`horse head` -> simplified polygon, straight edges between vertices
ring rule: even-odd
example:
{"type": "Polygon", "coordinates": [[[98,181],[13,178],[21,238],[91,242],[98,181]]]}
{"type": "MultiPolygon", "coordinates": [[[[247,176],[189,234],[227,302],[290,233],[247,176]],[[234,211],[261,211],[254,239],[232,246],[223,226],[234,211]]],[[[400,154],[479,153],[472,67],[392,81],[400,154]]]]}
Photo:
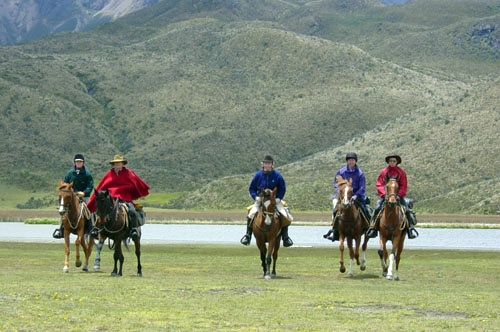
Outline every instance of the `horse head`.
{"type": "Polygon", "coordinates": [[[59,192],[58,196],[59,200],[59,206],[58,211],[61,216],[67,214],[74,195],[73,186],[73,182],[69,183],[65,183],[60,180],[57,189],[59,192]]]}
{"type": "Polygon", "coordinates": [[[261,196],[261,202],[262,212],[264,216],[265,214],[265,222],[268,226],[272,223],[272,216],[273,218],[275,212],[276,200],[275,195],[277,191],[277,188],[272,189],[274,190],[268,189],[262,189],[261,196]]]}
{"type": "Polygon", "coordinates": [[[398,178],[396,177],[388,177],[386,181],[385,200],[389,207],[393,207],[397,204],[399,203],[398,198],[399,187],[398,178]]]}
{"type": "Polygon", "coordinates": [[[353,195],[352,178],[348,180],[343,179],[341,176],[337,176],[337,182],[339,201],[340,199],[342,209],[347,209],[351,207],[353,202],[352,197],[353,195]]]}
{"type": "Polygon", "coordinates": [[[112,213],[113,209],[113,199],[110,194],[107,188],[97,191],[95,191],[96,199],[96,206],[97,208],[96,213],[100,219],[103,219],[112,213]]]}

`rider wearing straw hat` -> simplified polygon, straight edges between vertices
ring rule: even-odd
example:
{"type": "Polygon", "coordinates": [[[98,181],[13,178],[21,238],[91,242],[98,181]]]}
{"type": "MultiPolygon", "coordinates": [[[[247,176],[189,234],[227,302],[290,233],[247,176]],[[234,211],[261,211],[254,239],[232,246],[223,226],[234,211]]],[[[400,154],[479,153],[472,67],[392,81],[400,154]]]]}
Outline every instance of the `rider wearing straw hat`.
{"type": "Polygon", "coordinates": [[[288,247],[293,245],[293,242],[288,235],[288,226],[293,220],[293,218],[288,210],[283,204],[282,200],[286,192],[286,187],[284,179],[279,172],[273,169],[274,160],[272,156],[266,155],[262,161],[262,169],[255,173],[249,185],[249,192],[251,197],[255,201],[248,214],[247,219],[247,231],[240,241],[244,245],[249,245],[251,240],[252,230],[251,223],[259,209],[261,204],[260,195],[263,189],[272,189],[277,188],[276,197],[276,207],[280,215],[280,220],[282,223],[281,233],[284,247],[288,247]]]}
{"type": "Polygon", "coordinates": [[[419,235],[414,226],[416,222],[413,217],[407,201],[405,198],[408,186],[406,173],[399,165],[402,161],[401,157],[397,154],[393,153],[386,156],[385,160],[388,166],[381,170],[376,183],[376,188],[380,198],[377,203],[375,210],[373,214],[371,224],[365,235],[373,239],[378,233],[378,215],[382,209],[385,196],[385,184],[388,177],[396,178],[398,182],[399,186],[398,199],[400,203],[404,208],[409,224],[407,232],[408,234],[408,238],[413,239],[419,235]]]}
{"type": "MultiPolygon", "coordinates": [[[[112,197],[117,198],[121,201],[126,203],[129,209],[130,231],[130,236],[134,241],[140,237],[140,234],[138,230],[138,216],[133,201],[148,195],[149,193],[150,186],[145,182],[133,171],[125,167],[129,162],[121,155],[115,155],[113,159],[109,162],[112,167],[104,176],[96,188],[97,191],[107,188],[112,197]]],[[[94,213],[96,209],[95,198],[95,193],[91,198],[88,205],[90,211],[94,213]]]]}

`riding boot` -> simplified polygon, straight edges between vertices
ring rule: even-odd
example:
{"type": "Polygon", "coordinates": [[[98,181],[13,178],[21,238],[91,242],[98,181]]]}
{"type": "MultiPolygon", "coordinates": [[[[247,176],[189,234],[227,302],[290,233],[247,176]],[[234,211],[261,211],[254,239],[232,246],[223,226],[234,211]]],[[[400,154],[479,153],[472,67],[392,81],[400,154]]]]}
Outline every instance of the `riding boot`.
{"type": "Polygon", "coordinates": [[[249,217],[247,217],[247,225],[246,234],[241,238],[240,243],[247,246],[250,245],[252,233],[251,220],[253,220],[249,217]]]}
{"type": "Polygon", "coordinates": [[[416,223],[413,219],[413,218],[409,209],[406,213],[406,216],[408,220],[408,225],[409,225],[407,230],[408,238],[410,239],[414,239],[419,236],[419,235],[418,231],[414,228],[414,226],[416,223]]]}
{"type": "Polygon", "coordinates": [[[288,235],[288,226],[286,226],[281,229],[281,234],[284,248],[285,247],[289,247],[293,245],[293,241],[291,239],[288,235]]]}
{"type": "Polygon", "coordinates": [[[365,235],[370,238],[374,238],[377,237],[378,233],[378,226],[376,221],[377,215],[379,213],[374,213],[374,215],[372,216],[370,225],[365,235]]]}
{"type": "Polygon", "coordinates": [[[62,223],[62,221],[61,220],[59,227],[60,228],[56,228],[52,236],[56,239],[60,239],[64,237],[64,231],[62,223]]]}
{"type": "Polygon", "coordinates": [[[324,238],[333,242],[338,241],[340,236],[340,235],[337,229],[338,225],[338,217],[336,211],[333,214],[332,218],[333,220],[332,225],[332,229],[328,231],[329,232],[323,235],[324,238]]]}
{"type": "Polygon", "coordinates": [[[140,235],[138,229],[138,220],[137,215],[134,210],[134,212],[129,214],[130,232],[130,236],[133,241],[135,241],[139,239],[140,235]]]}

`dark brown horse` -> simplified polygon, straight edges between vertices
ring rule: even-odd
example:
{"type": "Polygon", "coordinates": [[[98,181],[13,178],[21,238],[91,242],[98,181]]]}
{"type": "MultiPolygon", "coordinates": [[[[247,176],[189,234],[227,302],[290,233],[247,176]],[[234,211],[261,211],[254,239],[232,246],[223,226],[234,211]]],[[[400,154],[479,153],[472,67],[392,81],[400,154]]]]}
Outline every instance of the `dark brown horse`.
{"type": "Polygon", "coordinates": [[[404,208],[400,205],[398,197],[399,186],[397,178],[388,178],[386,181],[386,188],[385,192],[384,205],[380,215],[379,237],[380,241],[378,252],[383,271],[383,275],[388,280],[399,280],[398,270],[406,234],[404,230],[408,227],[408,223],[405,217],[404,208]],[[388,256],[386,245],[387,241],[392,241],[392,249],[390,255],[388,256]],[[386,264],[389,257],[389,266],[386,264]]]}
{"type": "Polygon", "coordinates": [[[90,213],[85,203],[79,199],[73,189],[73,183],[65,183],[60,180],[57,188],[58,192],[59,207],[58,211],[61,216],[64,233],[65,247],[65,261],[63,269],[65,273],[69,272],[70,238],[70,234],[74,234],[77,236],[75,241],[76,251],[76,267],[83,266],[80,257],[79,246],[82,246],[85,256],[85,263],[82,269],[84,271],[88,271],[88,262],[91,254],[94,241],[86,232],[85,226],[90,219],[90,213]]]}
{"type": "MultiPolygon", "coordinates": [[[[127,205],[112,197],[107,189],[103,189],[95,192],[97,210],[96,227],[100,229],[99,246],[98,254],[100,262],[100,251],[105,238],[113,240],[114,252],[114,268],[110,276],[122,276],[122,269],[124,260],[124,256],[122,250],[122,242],[126,245],[126,241],[130,236],[130,232],[128,223],[128,209],[127,205]]],[[[142,277],[142,268],[140,260],[141,253],[140,250],[140,237],[134,241],[135,247],[135,252],[137,259],[137,275],[142,277]]],[[[98,262],[96,257],[96,264],[98,262]]]]}
{"type": "Polygon", "coordinates": [[[263,189],[261,195],[261,206],[252,224],[253,233],[255,237],[257,246],[260,252],[260,256],[265,279],[276,278],[276,263],[280,246],[280,237],[281,226],[276,208],[276,201],[275,196],[277,188],[273,190],[269,189],[263,189]],[[271,260],[272,262],[272,273],[271,270],[271,260]]]}
{"type": "Polygon", "coordinates": [[[361,243],[361,238],[368,225],[362,215],[361,208],[357,206],[352,198],[353,194],[352,179],[344,180],[341,176],[337,176],[339,207],[340,216],[339,221],[338,228],[340,236],[339,240],[340,258],[340,272],[344,273],[346,269],[344,265],[344,239],[346,240],[349,249],[350,265],[348,276],[351,277],[354,275],[354,260],[356,260],[356,264],[360,266],[360,270],[364,271],[366,267],[366,251],[369,238],[365,235],[362,247],[362,251],[361,262],[359,258],[359,250],[361,243]],[[355,249],[353,246],[353,240],[355,243],[355,249]]]}

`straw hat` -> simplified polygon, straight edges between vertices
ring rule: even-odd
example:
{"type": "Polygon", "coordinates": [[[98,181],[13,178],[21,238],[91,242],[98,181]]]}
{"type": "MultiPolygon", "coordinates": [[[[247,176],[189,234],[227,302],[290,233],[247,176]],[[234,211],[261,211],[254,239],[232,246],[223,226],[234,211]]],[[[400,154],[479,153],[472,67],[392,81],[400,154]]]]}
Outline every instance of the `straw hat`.
{"type": "Polygon", "coordinates": [[[129,162],[121,155],[118,154],[114,156],[113,160],[112,160],[109,162],[112,166],[114,163],[121,162],[122,162],[124,166],[125,165],[129,162]]]}

